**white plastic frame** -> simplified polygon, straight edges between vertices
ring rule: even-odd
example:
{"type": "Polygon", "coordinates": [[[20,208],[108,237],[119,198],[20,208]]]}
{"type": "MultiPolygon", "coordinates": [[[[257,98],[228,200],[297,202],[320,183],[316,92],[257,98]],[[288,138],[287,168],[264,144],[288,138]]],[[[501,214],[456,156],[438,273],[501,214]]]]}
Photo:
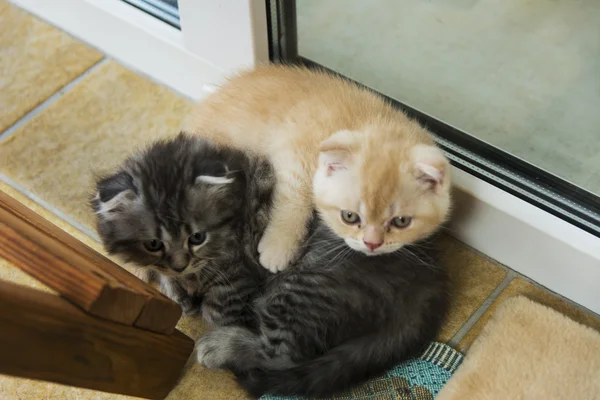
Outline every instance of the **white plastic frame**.
{"type": "Polygon", "coordinates": [[[523,200],[457,168],[453,168],[453,177],[455,192],[454,200],[455,208],[450,230],[455,237],[494,259],[556,292],[600,314],[600,239],[593,235],[523,200]]]}

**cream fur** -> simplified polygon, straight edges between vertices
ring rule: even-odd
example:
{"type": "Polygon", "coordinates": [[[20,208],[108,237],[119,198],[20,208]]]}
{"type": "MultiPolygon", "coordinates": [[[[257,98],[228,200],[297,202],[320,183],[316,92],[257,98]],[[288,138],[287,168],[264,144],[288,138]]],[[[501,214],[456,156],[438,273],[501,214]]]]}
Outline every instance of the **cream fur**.
{"type": "Polygon", "coordinates": [[[307,232],[307,223],[315,206],[333,230],[352,247],[368,254],[392,251],[430,234],[446,219],[450,208],[448,163],[428,132],[418,124],[371,92],[326,73],[296,67],[264,66],[233,78],[199,105],[183,123],[183,130],[207,137],[221,144],[268,156],[274,166],[278,182],[274,195],[274,209],[272,219],[259,246],[261,264],[274,272],[285,268],[295,255],[307,232]],[[360,213],[362,223],[358,226],[348,226],[341,221],[340,213],[343,208],[360,213]],[[391,227],[389,223],[393,216],[410,215],[413,219],[411,226],[401,230],[391,227]],[[379,240],[384,243],[373,253],[362,243],[368,239],[379,240]],[[374,236],[364,238],[364,229],[369,227],[374,236]]]}
{"type": "Polygon", "coordinates": [[[506,300],[496,312],[472,346],[462,364],[435,400],[462,400],[466,399],[489,400],[505,400],[509,399],[540,400],[560,399],[595,400],[600,399],[600,335],[597,331],[574,322],[563,315],[549,308],[520,296],[506,300]]]}

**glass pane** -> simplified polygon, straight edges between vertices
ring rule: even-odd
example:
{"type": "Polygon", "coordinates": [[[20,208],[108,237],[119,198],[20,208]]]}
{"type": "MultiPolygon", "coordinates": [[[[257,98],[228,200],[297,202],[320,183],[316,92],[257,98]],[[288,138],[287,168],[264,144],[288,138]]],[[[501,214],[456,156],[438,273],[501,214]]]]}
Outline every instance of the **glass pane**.
{"type": "Polygon", "coordinates": [[[178,0],[121,0],[146,12],[179,29],[180,29],[179,15],[178,4],[178,0]]]}
{"type": "Polygon", "coordinates": [[[600,194],[600,2],[593,0],[373,0],[302,0],[297,2],[297,19],[299,55],[336,71],[563,178],[596,194],[600,194]]]}

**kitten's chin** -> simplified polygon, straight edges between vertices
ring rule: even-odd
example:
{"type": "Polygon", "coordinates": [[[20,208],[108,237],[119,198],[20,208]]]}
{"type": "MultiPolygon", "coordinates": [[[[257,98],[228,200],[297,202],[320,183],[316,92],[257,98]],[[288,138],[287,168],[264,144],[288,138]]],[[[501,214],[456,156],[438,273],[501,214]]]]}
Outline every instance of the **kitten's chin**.
{"type": "Polygon", "coordinates": [[[189,266],[181,271],[175,271],[170,268],[163,268],[155,266],[149,266],[149,270],[151,270],[161,275],[169,277],[178,278],[184,277],[188,275],[192,275],[200,271],[201,268],[196,268],[189,266]]]}
{"type": "Polygon", "coordinates": [[[400,244],[384,245],[374,250],[369,249],[364,243],[364,242],[356,239],[350,238],[344,238],[345,243],[352,249],[356,251],[360,252],[368,256],[375,256],[379,255],[392,253],[404,247],[400,244]]]}

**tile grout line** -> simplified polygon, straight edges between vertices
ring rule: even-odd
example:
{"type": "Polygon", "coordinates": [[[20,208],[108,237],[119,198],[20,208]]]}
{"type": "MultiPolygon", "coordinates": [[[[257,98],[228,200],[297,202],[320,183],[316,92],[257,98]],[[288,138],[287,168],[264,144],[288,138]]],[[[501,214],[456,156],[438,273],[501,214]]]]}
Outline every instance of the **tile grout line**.
{"type": "Polygon", "coordinates": [[[2,143],[32,119],[41,113],[65,94],[89,75],[95,71],[108,61],[108,57],[104,56],[100,60],[87,69],[82,73],[56,91],[37,106],[28,112],[7,128],[4,132],[0,133],[0,144],[2,143]]]}
{"type": "Polygon", "coordinates": [[[449,230],[445,233],[458,241],[472,252],[499,266],[503,267],[508,272],[514,274],[514,279],[518,278],[522,279],[538,288],[539,288],[551,294],[552,296],[557,297],[584,312],[585,313],[593,315],[600,319],[600,313],[596,313],[582,305],[558,293],[548,288],[542,284],[527,276],[521,273],[516,271],[509,266],[500,262],[486,254],[468,245],[453,235],[453,231],[449,230]]]}
{"type": "Polygon", "coordinates": [[[473,327],[485,313],[504,290],[509,285],[512,280],[518,276],[513,270],[507,270],[507,273],[505,277],[492,292],[481,305],[467,320],[447,343],[450,347],[455,347],[473,327]]]}
{"type": "Polygon", "coordinates": [[[33,201],[71,226],[89,237],[96,242],[100,242],[99,237],[94,232],[59,209],[28,191],[8,177],[0,173],[0,181],[1,181],[9,185],[29,199],[33,201]]]}

